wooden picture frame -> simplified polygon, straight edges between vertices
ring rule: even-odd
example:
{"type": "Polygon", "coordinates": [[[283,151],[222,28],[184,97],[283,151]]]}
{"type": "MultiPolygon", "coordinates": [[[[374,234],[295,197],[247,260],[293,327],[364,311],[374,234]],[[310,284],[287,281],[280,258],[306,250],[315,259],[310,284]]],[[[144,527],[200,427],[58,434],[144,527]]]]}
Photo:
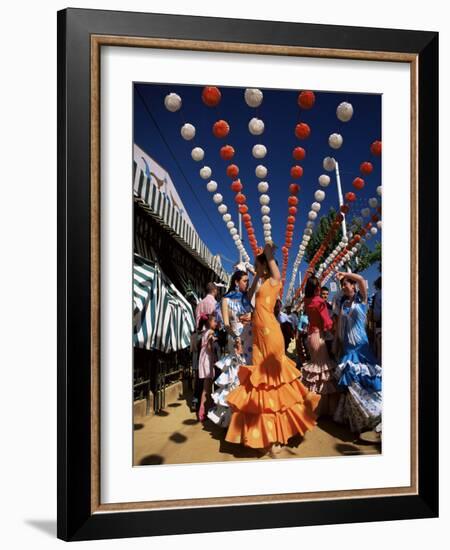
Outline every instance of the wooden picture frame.
{"type": "Polygon", "coordinates": [[[80,540],[215,531],[234,530],[435,517],[438,513],[438,294],[429,290],[437,288],[438,242],[438,34],[433,32],[336,26],[76,9],[67,9],[58,13],[58,537],[67,540],[80,540]],[[232,497],[190,501],[125,503],[115,506],[100,503],[99,391],[100,333],[100,109],[100,49],[108,45],[147,48],[228,52],[386,61],[411,64],[411,302],[412,308],[411,331],[411,487],[302,494],[232,497]],[[246,513],[234,513],[244,504],[246,513]]]}

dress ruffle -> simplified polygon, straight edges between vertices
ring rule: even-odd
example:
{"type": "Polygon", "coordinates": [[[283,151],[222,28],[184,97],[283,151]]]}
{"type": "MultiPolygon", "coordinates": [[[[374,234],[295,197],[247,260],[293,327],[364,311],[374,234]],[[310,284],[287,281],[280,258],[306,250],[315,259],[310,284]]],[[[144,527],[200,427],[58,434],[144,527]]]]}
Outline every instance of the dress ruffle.
{"type": "Polygon", "coordinates": [[[246,361],[242,357],[234,353],[223,357],[214,365],[222,371],[214,382],[218,389],[211,394],[215,406],[209,410],[207,414],[208,418],[216,424],[222,427],[226,427],[230,424],[231,412],[227,400],[229,393],[239,385],[239,376],[238,376],[240,365],[246,361]]]}
{"type": "Polygon", "coordinates": [[[226,437],[227,442],[242,443],[247,446],[255,448],[263,448],[275,443],[286,444],[290,438],[298,433],[302,436],[316,425],[316,418],[315,410],[320,400],[320,396],[309,391],[299,379],[300,373],[293,361],[283,355],[277,369],[274,357],[270,361],[270,367],[265,367],[266,361],[259,365],[248,366],[242,365],[239,370],[240,385],[228,396],[228,403],[233,413],[226,437]]]}
{"type": "Polygon", "coordinates": [[[302,381],[309,391],[321,394],[330,394],[338,391],[335,378],[334,377],[334,368],[327,365],[320,365],[312,363],[308,363],[302,366],[302,381]]]}
{"type": "Polygon", "coordinates": [[[350,386],[355,382],[370,392],[377,391],[381,391],[382,387],[382,370],[380,366],[369,362],[363,355],[351,350],[348,354],[344,355],[336,370],[336,376],[338,379],[338,386],[342,388],[350,386]]]}

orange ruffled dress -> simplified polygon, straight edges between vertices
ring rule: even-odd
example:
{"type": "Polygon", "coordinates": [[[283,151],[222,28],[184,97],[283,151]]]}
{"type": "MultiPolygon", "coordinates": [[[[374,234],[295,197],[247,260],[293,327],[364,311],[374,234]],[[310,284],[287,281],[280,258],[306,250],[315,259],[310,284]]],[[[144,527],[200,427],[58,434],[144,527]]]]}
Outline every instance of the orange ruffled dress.
{"type": "Polygon", "coordinates": [[[293,361],[285,355],[283,334],[274,314],[274,307],[280,291],[281,283],[272,284],[269,277],[261,286],[256,294],[255,309],[252,316],[253,344],[253,365],[241,365],[238,373],[240,385],[227,395],[227,401],[232,411],[231,421],[225,438],[228,442],[240,443],[253,448],[263,448],[275,443],[286,444],[289,438],[299,433],[303,435],[317,424],[315,410],[320,400],[320,395],[309,391],[299,380],[300,372],[293,361]]]}

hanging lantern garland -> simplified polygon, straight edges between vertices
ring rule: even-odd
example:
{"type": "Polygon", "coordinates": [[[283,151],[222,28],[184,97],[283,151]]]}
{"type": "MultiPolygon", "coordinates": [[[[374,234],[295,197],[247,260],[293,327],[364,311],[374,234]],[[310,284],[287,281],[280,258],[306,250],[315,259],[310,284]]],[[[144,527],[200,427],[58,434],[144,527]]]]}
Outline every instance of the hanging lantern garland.
{"type": "MultiPolygon", "coordinates": [[[[282,270],[282,287],[284,287],[289,259],[289,251],[292,245],[292,240],[293,236],[298,205],[299,200],[297,196],[300,190],[300,185],[296,182],[289,184],[288,212],[284,246],[282,248],[283,259],[282,270]]],[[[315,103],[315,95],[313,91],[306,90],[300,92],[297,98],[297,102],[300,109],[307,110],[311,109],[315,103]]],[[[299,254],[305,249],[310,236],[304,234],[297,256],[294,262],[293,271],[288,289],[287,297],[290,296],[299,264],[299,254]]],[[[298,122],[295,127],[294,132],[297,139],[304,140],[308,138],[311,133],[311,129],[309,125],[303,122],[298,122]]],[[[300,162],[304,160],[306,156],[306,151],[303,147],[297,146],[293,149],[292,154],[294,161],[300,162]]],[[[290,170],[290,176],[294,181],[302,177],[304,171],[302,166],[298,164],[294,164],[290,170]]],[[[318,207],[320,210],[320,204],[317,202],[318,207]]]]}
{"type": "MultiPolygon", "coordinates": [[[[200,169],[199,174],[202,179],[209,180],[206,186],[207,191],[212,194],[212,200],[216,204],[230,235],[234,242],[237,249],[242,255],[244,261],[248,262],[250,259],[226,204],[223,201],[223,196],[218,191],[218,185],[216,181],[210,179],[212,175],[212,171],[210,167],[206,165],[200,169]]],[[[202,101],[209,107],[215,107],[220,103],[221,97],[221,93],[219,89],[215,87],[204,87],[202,94],[202,101]]],[[[175,112],[180,110],[182,105],[181,97],[177,94],[171,93],[165,97],[164,103],[166,108],[171,112],[175,112]]],[[[213,133],[217,138],[222,138],[229,134],[230,128],[227,122],[223,120],[218,120],[213,127],[213,133]]],[[[185,123],[181,128],[180,132],[183,139],[190,141],[196,136],[196,127],[189,123],[185,123]]],[[[231,145],[226,145],[221,148],[220,153],[221,157],[225,160],[231,160],[236,152],[231,145]]],[[[196,162],[200,162],[204,160],[205,156],[204,150],[200,147],[196,146],[191,150],[191,158],[196,162]]],[[[239,168],[232,164],[227,169],[227,174],[229,177],[236,178],[239,172],[239,168]]]]}

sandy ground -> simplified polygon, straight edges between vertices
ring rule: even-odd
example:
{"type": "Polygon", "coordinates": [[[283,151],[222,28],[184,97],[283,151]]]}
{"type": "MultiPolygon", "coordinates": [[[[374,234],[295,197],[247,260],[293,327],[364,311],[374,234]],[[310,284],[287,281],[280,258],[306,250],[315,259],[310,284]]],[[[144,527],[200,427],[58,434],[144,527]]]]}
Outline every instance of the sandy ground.
{"type": "MultiPolygon", "coordinates": [[[[274,460],[270,455],[263,455],[260,451],[247,448],[224,441],[225,430],[218,427],[208,419],[203,423],[198,422],[195,413],[191,412],[189,406],[190,395],[180,395],[175,401],[168,403],[160,414],[146,417],[136,417],[134,427],[134,465],[194,463],[215,462],[256,459],[261,460],[274,460]]],[[[275,459],[348,456],[366,454],[378,454],[382,451],[380,445],[361,442],[345,427],[337,424],[330,419],[322,418],[314,430],[307,433],[304,438],[292,439],[290,445],[282,448],[275,459]]]]}

